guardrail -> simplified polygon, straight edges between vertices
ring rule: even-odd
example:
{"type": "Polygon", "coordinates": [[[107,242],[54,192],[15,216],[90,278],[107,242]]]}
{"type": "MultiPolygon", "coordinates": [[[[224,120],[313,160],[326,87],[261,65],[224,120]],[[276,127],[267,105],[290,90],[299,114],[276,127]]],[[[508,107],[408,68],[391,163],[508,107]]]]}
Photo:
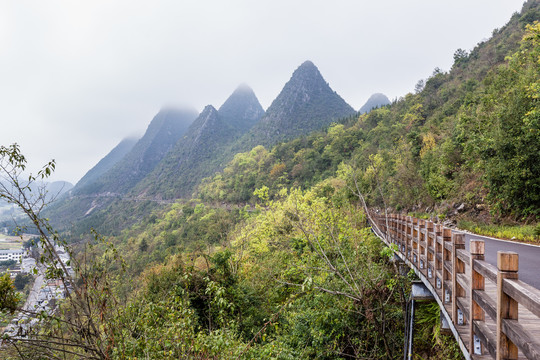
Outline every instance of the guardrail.
{"type": "MultiPolygon", "coordinates": [[[[464,234],[426,220],[400,215],[390,215],[386,217],[379,214],[370,214],[374,229],[383,240],[389,244],[396,244],[402,257],[419,272],[435,291],[439,301],[446,309],[467,351],[466,357],[475,358],[516,359],[525,357],[529,359],[540,359],[540,290],[518,280],[518,254],[513,252],[497,252],[497,268],[484,260],[485,243],[480,240],[470,240],[469,252],[465,250],[465,241],[464,234]]],[[[540,277],[540,258],[538,272],[540,277]]]]}

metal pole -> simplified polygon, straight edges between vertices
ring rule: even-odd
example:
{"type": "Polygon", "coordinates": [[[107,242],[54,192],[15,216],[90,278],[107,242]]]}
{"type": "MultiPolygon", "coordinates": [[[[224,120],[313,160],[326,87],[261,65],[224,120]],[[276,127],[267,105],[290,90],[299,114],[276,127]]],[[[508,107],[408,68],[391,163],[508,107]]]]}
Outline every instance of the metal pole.
{"type": "Polygon", "coordinates": [[[409,336],[408,356],[408,360],[412,360],[413,352],[413,340],[414,334],[413,330],[414,328],[414,324],[415,300],[413,299],[412,298],[411,303],[410,321],[409,336]]]}
{"type": "Polygon", "coordinates": [[[404,355],[403,360],[407,360],[408,349],[408,345],[409,337],[408,339],[409,334],[408,329],[409,331],[409,315],[410,301],[408,301],[406,305],[405,319],[404,326],[404,347],[403,352],[404,350],[404,355]]]}

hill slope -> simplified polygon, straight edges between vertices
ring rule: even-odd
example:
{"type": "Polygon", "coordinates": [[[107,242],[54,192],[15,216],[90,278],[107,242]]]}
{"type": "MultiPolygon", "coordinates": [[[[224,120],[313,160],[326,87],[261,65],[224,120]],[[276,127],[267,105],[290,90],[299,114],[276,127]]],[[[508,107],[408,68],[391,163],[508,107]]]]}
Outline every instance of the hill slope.
{"type": "Polygon", "coordinates": [[[125,138],[115,147],[103,158],[80,179],[75,186],[74,191],[84,187],[92,183],[97,179],[104,174],[120,161],[123,157],[131,151],[136,143],[137,143],[138,139],[134,138],[125,138]]]}

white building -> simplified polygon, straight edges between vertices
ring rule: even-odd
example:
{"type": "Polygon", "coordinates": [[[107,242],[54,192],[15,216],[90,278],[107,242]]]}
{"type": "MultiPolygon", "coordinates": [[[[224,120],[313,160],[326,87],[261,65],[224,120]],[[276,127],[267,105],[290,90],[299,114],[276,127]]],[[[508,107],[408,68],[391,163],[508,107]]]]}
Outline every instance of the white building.
{"type": "Polygon", "coordinates": [[[24,253],[24,249],[18,249],[14,250],[0,250],[0,261],[5,261],[14,260],[18,262],[20,262],[22,258],[24,253]]]}

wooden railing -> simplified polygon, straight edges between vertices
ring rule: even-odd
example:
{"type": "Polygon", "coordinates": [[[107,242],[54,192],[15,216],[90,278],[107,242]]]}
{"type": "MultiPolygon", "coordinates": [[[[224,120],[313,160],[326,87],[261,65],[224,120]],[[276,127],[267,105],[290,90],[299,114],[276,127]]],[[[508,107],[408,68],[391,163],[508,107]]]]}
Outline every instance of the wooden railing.
{"type": "MultiPolygon", "coordinates": [[[[399,256],[412,267],[422,279],[431,288],[439,303],[450,317],[466,357],[477,358],[491,357],[497,359],[516,359],[521,358],[540,359],[540,291],[518,279],[518,254],[511,252],[497,252],[497,268],[484,260],[485,243],[480,240],[470,240],[469,252],[465,250],[465,241],[464,234],[426,220],[399,215],[382,216],[377,214],[371,214],[374,231],[387,243],[397,245],[399,256]]],[[[539,263],[538,277],[540,275],[540,258],[539,263]]]]}

